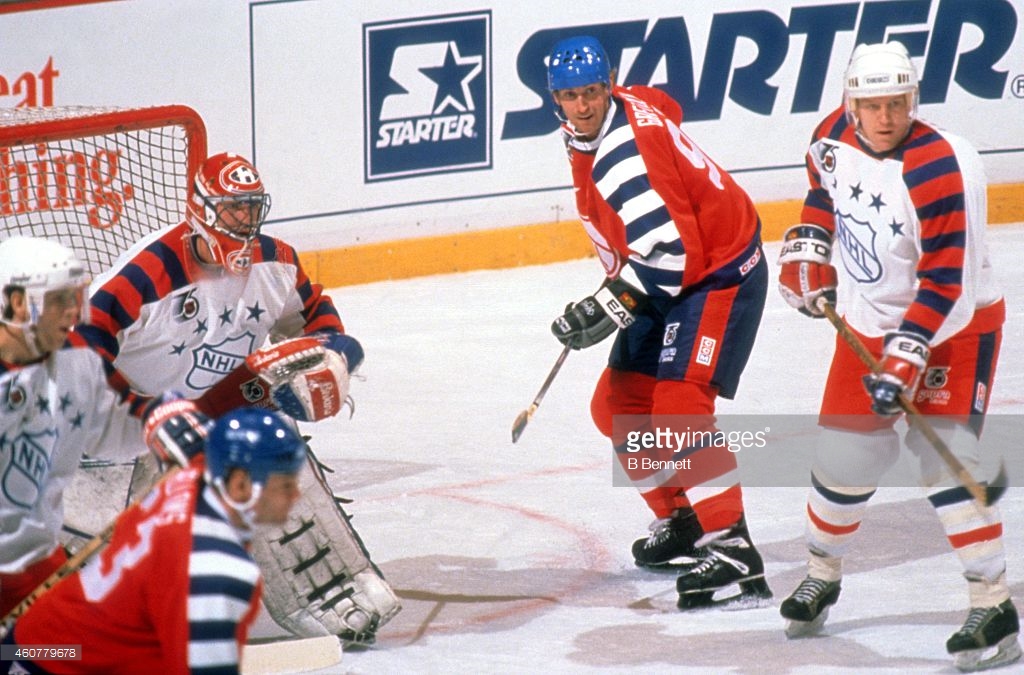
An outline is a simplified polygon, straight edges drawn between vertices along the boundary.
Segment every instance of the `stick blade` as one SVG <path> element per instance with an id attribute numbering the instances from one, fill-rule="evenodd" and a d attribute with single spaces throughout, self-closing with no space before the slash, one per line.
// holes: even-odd
<path id="1" fill-rule="evenodd" d="M 245 645 L 243 649 L 241 673 L 245 675 L 278 675 L 284 673 L 302 673 L 334 666 L 342 662 L 342 645 L 337 636 L 330 635 L 316 638 L 251 642 Z"/>
<path id="2" fill-rule="evenodd" d="M 524 431 L 531 417 L 530 410 L 523 410 L 517 417 L 512 427 L 512 442 L 516 443 Z"/>
<path id="3" fill-rule="evenodd" d="M 1009 483 L 1006 471 L 1005 464 L 1001 462 L 998 473 L 994 479 L 988 483 L 985 490 L 986 502 L 986 506 L 992 506 L 1001 498 L 1006 491 Z"/>

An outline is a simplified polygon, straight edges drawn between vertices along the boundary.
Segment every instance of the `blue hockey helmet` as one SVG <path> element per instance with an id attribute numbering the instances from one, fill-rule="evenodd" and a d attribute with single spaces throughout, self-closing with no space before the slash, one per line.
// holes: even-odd
<path id="1" fill-rule="evenodd" d="M 549 56 L 547 70 L 549 91 L 553 91 L 584 86 L 599 82 L 611 88 L 611 68 L 605 50 L 596 38 L 588 36 L 577 36 L 564 39 L 555 44 Z"/>
<path id="2" fill-rule="evenodd" d="M 210 431 L 206 443 L 206 468 L 208 480 L 216 483 L 225 481 L 233 468 L 240 468 L 246 471 L 254 484 L 263 485 L 270 474 L 297 474 L 305 460 L 305 443 L 296 431 L 277 413 L 269 410 L 254 408 L 240 408 L 224 415 L 217 420 Z"/>

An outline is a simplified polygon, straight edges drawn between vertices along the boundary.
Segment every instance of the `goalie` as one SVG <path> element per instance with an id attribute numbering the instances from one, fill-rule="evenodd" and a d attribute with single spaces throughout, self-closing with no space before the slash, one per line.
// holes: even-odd
<path id="1" fill-rule="evenodd" d="M 198 402 L 202 411 L 214 418 L 240 405 L 274 407 L 300 421 L 315 421 L 337 414 L 346 401 L 350 375 L 364 359 L 360 342 L 348 335 L 330 298 L 308 278 L 293 247 L 260 231 L 272 201 L 252 163 L 237 155 L 223 152 L 206 159 L 195 174 L 185 221 L 137 244 L 94 284 L 90 302 L 91 324 L 82 331 L 97 350 L 109 356 L 134 385 L 151 394 L 172 390 Z M 312 451 L 299 478 L 303 495 L 283 527 L 258 534 L 253 551 L 266 579 L 265 606 L 278 625 L 302 637 L 338 634 L 343 640 L 371 643 L 377 630 L 400 610 L 399 602 L 366 551 L 328 487 Z M 168 459 L 174 460 L 174 436 L 186 423 L 168 406 L 165 420 L 147 420 L 167 440 Z M 137 466 L 131 492 L 151 484 L 156 469 Z"/>

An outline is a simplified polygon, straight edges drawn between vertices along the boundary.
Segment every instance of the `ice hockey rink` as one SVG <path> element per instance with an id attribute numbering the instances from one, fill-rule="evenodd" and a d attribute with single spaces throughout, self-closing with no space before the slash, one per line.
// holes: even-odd
<path id="1" fill-rule="evenodd" d="M 350 499 L 354 526 L 405 606 L 381 631 L 373 648 L 343 653 L 341 663 L 315 673 L 766 673 L 955 673 L 944 644 L 966 615 L 966 585 L 932 510 L 915 487 L 880 488 L 847 561 L 842 594 L 821 637 L 787 641 L 777 606 L 804 576 L 804 487 L 752 487 L 745 490 L 748 526 L 766 562 L 768 582 L 776 595 L 771 606 L 743 611 L 678 612 L 673 574 L 641 570 L 633 565 L 629 544 L 645 533 L 652 516 L 633 488 L 612 486 L 612 453 L 588 416 L 590 393 L 606 359 L 607 344 L 570 355 L 519 442 L 513 446 L 510 431 L 515 416 L 529 406 L 561 350 L 548 325 L 565 305 L 594 291 L 603 273 L 595 258 L 551 265 L 447 275 L 332 289 L 347 330 L 363 342 L 367 355 L 360 381 L 354 381 L 355 416 L 307 426 L 315 451 L 334 471 L 329 480 L 337 493 Z M 735 401 L 721 401 L 721 414 L 815 414 L 835 334 L 828 322 L 804 318 L 780 299 L 773 282 L 754 353 Z M 1014 416 L 1024 412 L 1024 224 L 995 226 L 988 233 L 994 264 L 1007 297 L 1008 317 L 990 413 Z M 1012 485 L 1002 501 L 1009 561 L 1008 578 L 1019 609 L 1024 609 L 1024 496 L 1019 486 L 1024 474 L 1016 447 L 1008 464 Z M 277 636 L 275 626 L 261 619 L 256 637 Z M 770 242 L 765 248 L 774 273 L 779 244 Z M 1021 664 L 997 672 L 1024 672 Z"/>

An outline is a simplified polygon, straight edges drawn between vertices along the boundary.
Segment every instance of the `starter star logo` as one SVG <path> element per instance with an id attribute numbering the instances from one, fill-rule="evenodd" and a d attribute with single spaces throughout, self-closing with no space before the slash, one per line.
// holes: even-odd
<path id="1" fill-rule="evenodd" d="M 411 177 L 426 174 L 491 167 L 490 12 L 475 12 L 364 25 L 365 177 L 367 182 Z"/>

